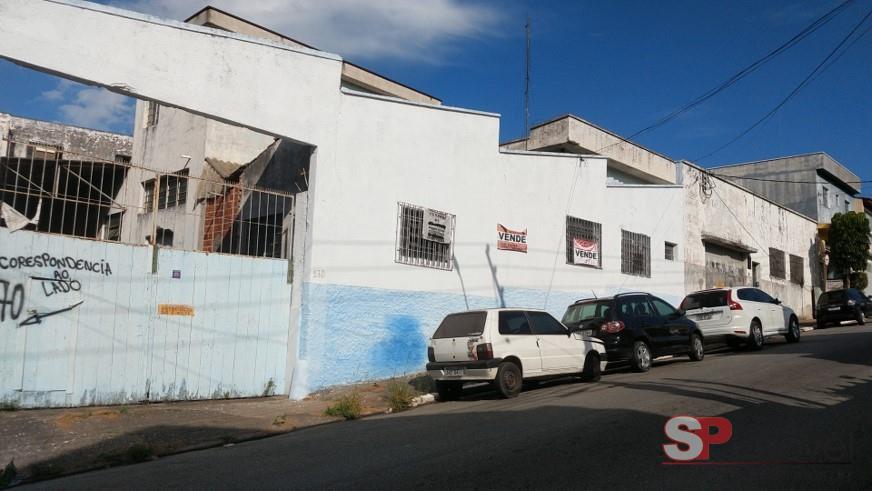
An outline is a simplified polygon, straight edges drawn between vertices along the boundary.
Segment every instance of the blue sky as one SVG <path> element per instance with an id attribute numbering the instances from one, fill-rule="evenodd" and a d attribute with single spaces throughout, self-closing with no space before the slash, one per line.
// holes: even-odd
<path id="1" fill-rule="evenodd" d="M 597 1 L 492 2 L 443 0 L 398 3 L 391 0 L 295 0 L 212 0 L 212 4 L 323 49 L 336 52 L 350 60 L 443 99 L 445 104 L 502 113 L 501 139 L 506 140 L 523 135 L 524 17 L 530 14 L 533 28 L 531 122 L 540 122 L 568 112 L 627 136 L 705 91 L 773 49 L 840 2 L 783 0 L 757 1 Z M 771 120 L 723 151 L 699 163 L 709 166 L 824 150 L 866 180 L 872 178 L 872 33 L 864 30 L 872 25 L 872 18 L 857 33 L 866 32 L 841 58 L 782 108 Z M 871 8 L 871 0 L 858 0 L 826 26 L 739 83 L 679 119 L 636 139 L 639 143 L 671 157 L 693 159 L 720 147 L 772 108 L 805 77 Z M 84 87 L 0 61 L 0 112 L 130 133 L 133 104 L 127 99 L 98 89 Z M 119 0 L 106 3 L 180 20 L 202 7 L 205 0 Z"/>

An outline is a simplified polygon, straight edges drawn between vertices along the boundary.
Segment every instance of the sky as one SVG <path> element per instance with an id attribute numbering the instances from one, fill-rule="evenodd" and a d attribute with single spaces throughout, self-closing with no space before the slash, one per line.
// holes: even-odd
<path id="1" fill-rule="evenodd" d="M 444 104 L 502 114 L 500 138 L 504 141 L 524 135 L 525 18 L 530 17 L 532 36 L 530 119 L 533 124 L 571 113 L 627 137 L 717 85 L 784 42 L 842 1 L 838 0 L 609 1 L 439 0 L 107 0 L 100 2 L 181 21 L 207 3 L 270 28 L 440 98 Z M 818 65 L 872 8 L 872 0 L 857 0 L 829 23 L 746 78 L 681 117 L 635 139 L 639 144 L 675 159 L 689 159 L 708 167 L 823 150 L 864 179 L 872 178 L 872 17 L 859 27 L 843 55 L 795 95 L 773 117 L 730 146 L 702 160 L 697 160 L 736 137 L 779 103 Z M 102 89 L 69 82 L 0 60 L 0 112 L 131 134 L 134 103 L 129 99 Z"/>

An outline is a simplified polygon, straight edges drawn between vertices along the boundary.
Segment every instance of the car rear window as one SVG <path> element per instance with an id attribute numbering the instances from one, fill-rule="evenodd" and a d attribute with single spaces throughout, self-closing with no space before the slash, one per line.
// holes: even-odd
<path id="1" fill-rule="evenodd" d="M 603 300 L 571 305 L 567 310 L 562 319 L 563 324 L 568 325 L 576 325 L 596 319 L 606 319 L 610 314 L 612 304 L 612 300 Z"/>
<path id="2" fill-rule="evenodd" d="M 681 310 L 687 311 L 704 308 L 722 307 L 727 306 L 727 296 L 728 292 L 725 290 L 717 290 L 719 291 L 699 292 L 691 294 L 685 297 L 680 306 Z"/>
<path id="3" fill-rule="evenodd" d="M 483 331 L 488 312 L 464 312 L 466 313 L 451 314 L 445 317 L 445 318 L 435 332 L 433 336 L 434 339 L 464 337 L 479 336 Z"/>
<path id="4" fill-rule="evenodd" d="M 840 304 L 846 301 L 846 290 L 839 290 L 837 291 L 832 291 L 824 293 L 820 296 L 819 303 L 823 305 L 832 304 Z"/>

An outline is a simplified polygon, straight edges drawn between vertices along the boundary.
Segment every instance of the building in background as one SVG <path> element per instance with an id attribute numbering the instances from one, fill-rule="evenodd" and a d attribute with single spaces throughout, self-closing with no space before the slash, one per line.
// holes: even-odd
<path id="1" fill-rule="evenodd" d="M 133 138 L 127 135 L 20 117 L 0 112 L 0 157 L 31 158 L 53 160 L 92 160 L 114 162 L 130 162 L 132 152 Z"/>

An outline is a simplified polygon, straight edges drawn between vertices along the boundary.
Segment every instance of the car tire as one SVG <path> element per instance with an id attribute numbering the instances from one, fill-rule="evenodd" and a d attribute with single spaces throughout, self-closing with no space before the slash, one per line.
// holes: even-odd
<path id="1" fill-rule="evenodd" d="M 691 337 L 690 349 L 689 356 L 692 361 L 702 361 L 705 353 L 702 338 L 699 334 L 693 334 Z"/>
<path id="2" fill-rule="evenodd" d="M 762 326 L 758 320 L 752 320 L 750 327 L 750 331 L 747 342 L 747 347 L 752 350 L 760 350 L 764 343 L 764 338 L 763 333 Z"/>
<path id="3" fill-rule="evenodd" d="M 521 371 L 517 364 L 509 362 L 504 362 L 499 365 L 496 377 L 494 381 L 494 386 L 502 398 L 512 398 L 517 396 L 520 392 L 522 388 L 523 382 Z"/>
<path id="4" fill-rule="evenodd" d="M 799 326 L 798 321 L 796 317 L 792 316 L 789 321 L 788 326 L 788 331 L 785 337 L 788 342 L 793 343 L 799 342 L 801 333 Z"/>
<path id="5" fill-rule="evenodd" d="M 820 320 L 819 319 L 816 323 L 816 329 L 823 329 L 827 328 L 828 323 Z"/>
<path id="6" fill-rule="evenodd" d="M 856 316 L 856 320 L 858 325 L 865 325 L 865 317 L 861 309 L 858 308 L 857 311 Z"/>
<path id="7" fill-rule="evenodd" d="M 630 361 L 633 371 L 640 372 L 646 372 L 651 368 L 652 356 L 649 346 L 643 341 L 636 341 L 633 345 L 633 347 Z"/>
<path id="8" fill-rule="evenodd" d="M 584 382 L 598 382 L 601 378 L 601 367 L 599 354 L 595 352 L 590 352 L 585 358 L 583 370 L 581 374 L 581 380 Z"/>
<path id="9" fill-rule="evenodd" d="M 446 381 L 436 380 L 436 386 L 437 394 L 440 401 L 450 401 L 458 399 L 462 392 L 462 388 L 463 382 L 457 381 Z"/>

